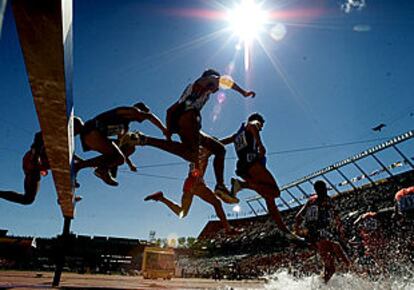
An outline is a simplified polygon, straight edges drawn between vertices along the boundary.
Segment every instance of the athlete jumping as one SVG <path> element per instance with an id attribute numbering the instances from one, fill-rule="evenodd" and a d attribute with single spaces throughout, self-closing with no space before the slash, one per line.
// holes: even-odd
<path id="1" fill-rule="evenodd" d="M 266 203 L 269 214 L 275 222 L 279 229 L 285 233 L 287 238 L 300 241 L 303 239 L 291 233 L 283 221 L 274 199 L 280 196 L 280 191 L 274 178 L 270 172 L 266 167 L 266 151 L 261 139 L 260 134 L 265 122 L 263 116 L 258 113 L 253 113 L 248 118 L 247 123 L 243 123 L 238 131 L 234 134 L 221 140 L 224 145 L 233 143 L 238 157 L 236 174 L 244 180 L 232 179 L 232 186 L 231 193 L 235 196 L 241 189 L 250 189 L 255 191 L 263 197 Z"/>
<path id="2" fill-rule="evenodd" d="M 214 207 L 215 211 L 221 222 L 223 227 L 228 234 L 235 232 L 230 226 L 224 212 L 222 205 L 213 192 L 209 189 L 204 180 L 204 176 L 208 163 L 208 159 L 211 154 L 207 149 L 200 148 L 199 158 L 200 172 L 199 170 L 200 175 L 193 175 L 195 163 L 190 163 L 190 166 L 188 176 L 185 181 L 183 187 L 183 192 L 181 200 L 181 206 L 175 203 L 164 196 L 163 192 L 159 191 L 144 198 L 144 200 L 149 201 L 151 200 L 160 202 L 164 204 L 174 212 L 178 216 L 181 218 L 187 216 L 192 203 L 193 197 L 197 196 Z"/>
<path id="3" fill-rule="evenodd" d="M 47 176 L 50 168 L 49 162 L 47 157 L 43 139 L 42 132 L 37 132 L 34 137 L 34 140 L 29 151 L 24 154 L 22 165 L 23 165 L 24 179 L 24 193 L 21 193 L 13 191 L 0 191 L 0 198 L 16 203 L 24 205 L 29 205 L 33 203 L 40 188 L 40 181 L 42 176 Z M 78 135 L 83 124 L 79 118 L 75 117 L 74 120 L 74 132 L 75 136 Z M 82 159 L 74 155 L 75 163 Z M 79 196 L 75 196 L 75 201 L 80 201 L 81 197 Z"/>
<path id="4" fill-rule="evenodd" d="M 201 127 L 201 116 L 200 112 L 208 100 L 211 94 L 217 92 L 222 82 L 245 97 L 255 97 L 254 91 L 247 91 L 243 89 L 234 82 L 225 77 L 222 77 L 216 70 L 208 69 L 193 83 L 188 85 L 178 101 L 173 104 L 167 111 L 167 119 L 166 123 L 168 131 L 168 137 L 175 133 L 179 135 L 182 143 L 178 145 L 177 150 L 190 152 L 191 156 L 191 161 L 195 163 L 195 170 L 199 170 L 198 149 L 200 145 L 207 149 L 214 155 L 214 159 L 213 163 L 216 181 L 215 192 L 217 195 L 228 196 L 229 192 L 224 183 L 224 168 L 225 148 L 221 143 L 210 136 L 206 134 L 200 134 Z"/>
<path id="5" fill-rule="evenodd" d="M 83 150 L 88 151 L 92 150 L 100 153 L 103 155 L 76 163 L 75 170 L 76 173 L 83 168 L 92 167 L 96 167 L 95 171 L 95 175 L 100 178 L 106 183 L 112 186 L 117 186 L 118 182 L 111 175 L 109 169 L 123 164 L 125 160 L 125 155 L 110 137 L 124 135 L 129 129 L 130 122 L 135 121 L 140 123 L 147 119 L 162 131 L 165 136 L 168 136 L 167 131 L 163 124 L 157 116 L 150 112 L 147 106 L 141 102 L 129 107 L 125 106 L 116 108 L 105 112 L 86 122 L 81 133 L 81 139 Z"/>
<path id="6" fill-rule="evenodd" d="M 333 201 L 327 194 L 327 188 L 324 181 L 319 180 L 314 183 L 314 189 L 317 195 L 312 195 L 307 202 L 296 215 L 295 220 L 295 231 L 306 238 L 318 252 L 322 259 L 324 264 L 324 271 L 323 278 L 326 284 L 336 271 L 335 264 L 335 260 L 341 261 L 349 268 L 350 262 L 340 243 L 345 241 L 344 232 L 341 221 L 338 214 L 335 209 Z"/>

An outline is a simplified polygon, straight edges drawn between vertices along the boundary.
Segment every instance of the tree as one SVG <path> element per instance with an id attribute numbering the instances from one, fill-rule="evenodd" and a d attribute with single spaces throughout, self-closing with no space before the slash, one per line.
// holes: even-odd
<path id="1" fill-rule="evenodd" d="M 177 241 L 178 241 L 178 246 L 179 248 L 183 248 L 185 247 L 186 239 L 185 237 L 179 237 Z"/>
<path id="2" fill-rule="evenodd" d="M 197 240 L 196 239 L 195 237 L 187 237 L 187 248 L 192 248 Z"/>

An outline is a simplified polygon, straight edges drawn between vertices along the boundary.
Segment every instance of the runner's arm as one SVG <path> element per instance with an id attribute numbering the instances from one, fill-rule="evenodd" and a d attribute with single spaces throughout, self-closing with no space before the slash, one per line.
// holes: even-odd
<path id="1" fill-rule="evenodd" d="M 148 113 L 142 112 L 138 112 L 143 115 L 143 119 L 149 121 L 158 128 L 159 128 L 165 137 L 168 138 L 170 137 L 169 132 L 160 119 L 154 114 L 150 112 Z"/>
<path id="2" fill-rule="evenodd" d="M 175 102 L 174 104 L 167 109 L 166 122 L 166 126 L 167 132 L 168 134 L 167 139 L 171 139 L 171 134 L 172 136 L 171 130 L 173 119 L 175 113 L 179 107 L 179 102 Z"/>
<path id="3" fill-rule="evenodd" d="M 256 94 L 255 92 L 251 91 L 247 91 L 242 88 L 235 82 L 234 81 L 231 88 L 245 97 L 250 97 L 254 98 Z"/>
<path id="4" fill-rule="evenodd" d="M 131 160 L 129 157 L 130 156 L 125 156 L 125 160 L 127 164 L 131 171 L 135 172 L 137 171 L 137 167 L 136 166 Z"/>
<path id="5" fill-rule="evenodd" d="M 298 230 L 301 226 L 304 220 L 304 214 L 308 206 L 308 203 L 306 203 L 299 211 L 296 215 L 295 218 L 295 222 L 294 226 L 295 230 Z"/>
<path id="6" fill-rule="evenodd" d="M 253 136 L 257 144 L 259 150 L 259 154 L 262 159 L 266 154 L 266 150 L 261 140 L 260 134 L 259 132 L 259 128 L 255 125 L 251 123 L 249 123 L 247 127 L 247 130 L 252 133 Z"/>
<path id="7" fill-rule="evenodd" d="M 236 136 L 234 133 L 233 135 L 226 137 L 220 140 L 219 140 L 223 145 L 227 145 L 233 143 L 235 139 L 235 135 Z"/>

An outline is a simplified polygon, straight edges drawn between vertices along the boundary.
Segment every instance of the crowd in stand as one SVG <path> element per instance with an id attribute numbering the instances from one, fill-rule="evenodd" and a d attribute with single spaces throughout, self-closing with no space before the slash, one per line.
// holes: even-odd
<path id="1" fill-rule="evenodd" d="M 411 275 L 414 264 L 413 252 L 414 248 L 413 240 L 414 226 L 413 220 L 403 221 L 395 215 L 395 193 L 402 188 L 414 185 L 414 170 L 405 173 L 334 196 L 334 200 L 343 223 L 347 240 L 347 244 L 343 246 L 353 263 L 351 270 L 360 274 L 375 278 L 400 274 L 404 276 Z M 221 277 L 231 279 L 242 279 L 257 278 L 285 269 L 295 276 L 304 276 L 320 272 L 321 266 L 320 258 L 315 251 L 306 247 L 286 246 L 288 243 L 267 216 L 260 217 L 231 221 L 232 226 L 243 227 L 243 232 L 236 236 L 228 236 L 222 231 L 217 231 L 213 233 L 204 232 L 198 242 L 199 249 L 204 250 L 204 254 L 197 257 L 180 257 L 178 263 L 187 277 L 213 277 L 215 273 L 214 265 L 219 265 Z M 368 214 L 375 215 L 375 227 L 371 230 L 362 230 L 360 220 Z M 287 224 L 292 225 L 297 209 L 283 212 L 283 217 Z"/>

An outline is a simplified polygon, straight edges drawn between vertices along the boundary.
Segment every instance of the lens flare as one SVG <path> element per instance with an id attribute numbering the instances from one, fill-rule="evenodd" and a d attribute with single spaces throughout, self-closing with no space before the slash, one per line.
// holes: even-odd
<path id="1" fill-rule="evenodd" d="M 234 81 L 231 77 L 232 76 L 226 75 L 224 75 L 220 77 L 219 82 L 220 88 L 225 89 L 229 89 L 233 87 Z"/>
<path id="2" fill-rule="evenodd" d="M 267 12 L 261 9 L 261 5 L 256 3 L 252 0 L 243 0 L 240 4 L 236 6 L 232 9 L 228 11 L 228 20 L 230 24 L 230 27 L 234 32 L 237 35 L 244 41 L 249 41 L 257 37 L 257 36 L 262 29 L 267 19 Z"/>
<path id="3" fill-rule="evenodd" d="M 281 23 L 277 23 L 272 27 L 270 31 L 270 35 L 273 40 L 278 41 L 282 40 L 285 36 L 287 31 L 286 32 L 286 27 L 285 25 Z"/>

